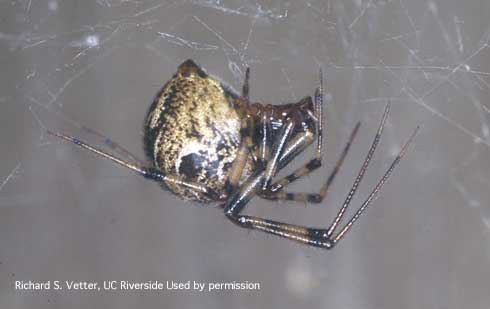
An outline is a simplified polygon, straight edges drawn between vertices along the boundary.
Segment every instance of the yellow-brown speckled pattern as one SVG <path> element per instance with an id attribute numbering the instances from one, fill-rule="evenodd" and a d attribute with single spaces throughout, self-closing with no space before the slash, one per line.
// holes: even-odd
<path id="1" fill-rule="evenodd" d="M 168 174 L 179 176 L 184 180 L 202 184 L 220 193 L 224 191 L 224 186 L 241 142 L 240 129 L 241 118 L 238 110 L 234 105 L 236 96 L 226 89 L 216 80 L 206 74 L 191 61 L 185 61 L 179 68 L 176 74 L 163 88 L 150 109 L 147 118 L 145 138 L 147 145 L 147 154 L 153 162 L 155 167 Z M 170 183 L 166 183 L 167 188 L 183 198 L 205 202 L 210 200 L 199 192 Z"/>

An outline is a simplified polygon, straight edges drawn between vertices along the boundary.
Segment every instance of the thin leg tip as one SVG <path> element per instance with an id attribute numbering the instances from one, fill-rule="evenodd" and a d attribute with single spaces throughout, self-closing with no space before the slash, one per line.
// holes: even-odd
<path id="1" fill-rule="evenodd" d="M 411 143 L 418 133 L 420 129 L 420 125 L 418 125 L 414 130 L 410 136 L 406 143 L 407 145 Z"/>
<path id="2" fill-rule="evenodd" d="M 361 124 L 361 121 L 358 121 L 355 126 L 354 130 L 356 131 L 360 128 Z"/>
<path id="3" fill-rule="evenodd" d="M 64 135 L 58 132 L 55 132 L 48 129 L 46 129 L 46 132 L 47 134 L 58 138 L 66 139 L 68 138 Z"/>
<path id="4" fill-rule="evenodd" d="M 377 135 L 381 135 L 382 132 L 387 120 L 389 113 L 391 105 L 391 100 L 388 100 L 388 102 L 385 107 L 383 114 L 382 119 L 379 126 L 377 133 Z"/>
<path id="5" fill-rule="evenodd" d="M 412 142 L 418 133 L 420 129 L 420 125 L 418 125 L 414 130 L 408 139 L 403 146 L 398 156 L 400 158 L 404 156 L 409 146 Z"/>
<path id="6" fill-rule="evenodd" d="M 392 101 L 391 103 L 391 99 L 389 99 L 385 107 L 384 112 L 384 118 L 387 118 L 388 115 L 391 107 Z"/>

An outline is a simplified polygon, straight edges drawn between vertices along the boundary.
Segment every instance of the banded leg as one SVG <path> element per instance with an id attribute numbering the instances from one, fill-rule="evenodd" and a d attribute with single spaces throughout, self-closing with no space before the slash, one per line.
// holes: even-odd
<path id="1" fill-rule="evenodd" d="M 283 200 L 306 201 L 317 203 L 322 202 L 326 195 L 331 185 L 347 154 L 360 126 L 359 121 L 356 125 L 341 155 L 329 176 L 319 192 L 315 194 L 305 193 L 291 193 L 283 192 L 282 189 L 289 184 L 317 169 L 322 165 L 322 158 L 323 114 L 322 110 L 323 106 L 323 75 L 320 68 L 319 76 L 320 82 L 315 94 L 315 115 L 317 122 L 317 149 L 315 158 L 311 160 L 291 174 L 276 182 L 261 192 L 260 195 L 264 198 L 272 200 Z"/>
<path id="2" fill-rule="evenodd" d="M 284 150 L 295 124 L 291 119 L 288 119 L 281 130 L 281 135 L 273 147 L 272 159 L 268 162 L 265 169 L 257 169 L 255 173 L 246 180 L 244 184 L 242 184 L 239 190 L 234 190 L 227 201 L 223 206 L 226 215 L 229 216 L 239 212 L 256 193 L 271 175 L 274 175 L 277 168 L 277 164 L 281 154 Z"/>
<path id="3" fill-rule="evenodd" d="M 241 190 L 236 192 L 225 204 L 224 210 L 226 217 L 236 224 L 245 228 L 254 229 L 279 236 L 305 244 L 326 249 L 332 249 L 335 244 L 341 240 L 371 203 L 387 181 L 395 168 L 399 163 L 405 154 L 408 147 L 418 131 L 418 126 L 404 145 L 399 153 L 383 176 L 365 201 L 361 205 L 356 212 L 337 234 L 334 235 L 335 230 L 343 216 L 347 207 L 350 203 L 364 174 L 378 144 L 381 133 L 384 126 L 390 105 L 388 104 L 384 114 L 383 119 L 371 147 L 348 195 L 344 203 L 330 226 L 326 229 L 313 228 L 289 224 L 277 221 L 252 216 L 240 215 L 240 213 L 251 198 L 255 195 L 255 191 L 259 188 L 263 180 L 264 175 L 263 171 L 255 175 L 242 186 Z"/>
<path id="4" fill-rule="evenodd" d="M 229 195 L 237 189 L 238 185 L 240 179 L 247 161 L 249 157 L 249 151 L 248 147 L 246 143 L 242 143 L 234 160 L 224 187 L 226 194 Z"/>
<path id="5" fill-rule="evenodd" d="M 292 140 L 290 138 L 294 128 L 296 127 L 298 120 L 287 119 L 276 136 L 280 137 L 273 145 L 272 153 L 270 156 L 268 144 L 270 144 L 271 134 L 270 114 L 272 113 L 272 106 L 268 106 L 263 112 L 262 123 L 262 140 L 259 149 L 259 156 L 265 166 L 264 177 L 260 191 L 265 192 L 270 188 L 272 182 L 272 178 L 276 175 L 277 171 L 286 165 L 286 161 L 288 162 L 301 152 L 313 141 L 309 138 L 312 134 L 309 130 L 302 133 L 298 133 L 296 137 Z M 318 124 L 317 126 L 321 129 L 322 125 L 321 104 L 321 87 L 317 89 L 315 96 L 315 111 L 316 115 L 313 117 Z M 317 133 L 318 138 L 317 155 L 321 157 L 321 143 L 322 135 Z M 305 102 L 311 101 L 311 97 L 307 97 Z"/>
<path id="6" fill-rule="evenodd" d="M 316 154 L 315 158 L 306 163 L 304 166 L 298 169 L 291 174 L 287 176 L 282 180 L 273 184 L 269 191 L 275 192 L 281 190 L 285 186 L 290 183 L 316 169 L 321 166 L 323 143 L 323 74 L 320 68 L 320 84 L 315 93 L 315 110 L 317 122 L 317 128 L 316 132 L 317 138 L 317 145 Z M 293 175 L 297 175 L 296 179 Z"/>
<path id="7" fill-rule="evenodd" d="M 310 144 L 312 143 L 310 132 L 306 132 L 295 137 L 295 139 L 287 142 L 285 146 L 280 146 L 285 150 L 280 152 L 276 152 L 277 157 L 271 157 L 271 152 L 270 148 L 272 133 L 271 119 L 273 112 L 273 106 L 267 105 L 264 109 L 260 110 L 257 115 L 260 120 L 261 139 L 258 144 L 258 148 L 253 142 L 251 136 L 257 131 L 256 124 L 252 121 L 248 125 L 248 132 L 243 132 L 242 136 L 246 134 L 249 137 L 244 139 L 247 144 L 254 163 L 257 169 L 267 168 L 266 174 L 263 185 L 262 190 L 266 190 L 266 188 L 270 186 L 272 177 L 274 177 L 277 171 L 284 167 Z M 323 75 L 320 68 L 319 74 L 320 84 L 315 93 L 315 115 L 309 114 L 317 123 L 317 157 L 321 157 L 322 139 L 322 129 L 323 117 L 322 113 L 323 95 Z M 250 70 L 247 68 L 245 80 L 243 88 L 243 95 L 248 98 L 249 85 L 248 84 Z M 279 133 L 283 141 L 286 141 L 288 138 Z M 311 100 L 311 97 L 306 97 L 300 103 L 306 101 Z M 249 119 L 254 119 L 253 115 Z"/>
<path id="8" fill-rule="evenodd" d="M 185 181 L 174 175 L 166 174 L 152 167 L 148 167 L 136 163 L 132 163 L 125 161 L 89 144 L 74 137 L 60 133 L 49 131 L 46 132 L 51 135 L 62 139 L 72 143 L 97 155 L 108 159 L 113 162 L 129 169 L 146 178 L 159 182 L 169 182 L 201 192 L 213 200 L 222 200 L 223 198 L 215 190 L 196 183 Z"/>
<path id="9" fill-rule="evenodd" d="M 315 158 L 306 163 L 305 165 L 299 168 L 289 175 L 279 180 L 273 184 L 265 191 L 260 193 L 261 197 L 271 200 L 286 200 L 302 202 L 321 203 L 327 195 L 328 191 L 343 163 L 349 151 L 353 141 L 360 127 L 360 122 L 358 122 L 352 132 L 343 150 L 334 167 L 330 173 L 326 181 L 322 186 L 318 193 L 291 193 L 283 191 L 283 188 L 300 178 L 310 173 L 318 168 L 322 165 L 321 159 Z"/>
<path id="10" fill-rule="evenodd" d="M 364 175 L 371 159 L 378 144 L 388 116 L 391 105 L 391 102 L 388 102 L 385 108 L 382 119 L 375 137 L 361 169 L 345 201 L 344 205 L 346 208 L 356 191 L 358 186 Z M 322 195 L 325 196 L 338 170 L 334 166 L 334 169 L 324 185 L 318 194 L 305 194 L 301 193 L 297 194 L 291 193 L 281 193 L 281 190 L 277 194 L 277 199 L 281 199 L 299 201 L 306 201 L 318 203 L 323 199 Z M 339 159 L 338 163 L 342 164 L 345 157 L 350 147 L 350 145 L 356 134 L 360 123 L 358 123 L 351 134 L 349 141 L 344 149 L 343 153 Z M 275 199 L 274 194 L 273 194 L 265 198 Z M 345 210 L 343 207 L 341 210 L 341 216 Z"/>
<path id="11" fill-rule="evenodd" d="M 238 186 L 238 183 L 240 180 L 251 150 L 254 146 L 251 136 L 252 132 L 250 128 L 251 126 L 247 118 L 248 117 L 243 117 L 241 121 L 240 133 L 242 137 L 242 141 L 239 149 L 235 159 L 232 165 L 228 178 L 225 183 L 225 193 L 228 195 L 235 191 Z M 242 87 L 242 96 L 245 100 L 247 108 L 249 105 L 249 86 L 250 68 L 247 66 L 245 76 L 244 83 Z M 253 156 L 252 157 L 254 163 L 257 159 Z"/>
<path id="12" fill-rule="evenodd" d="M 246 228 L 258 230 L 309 245 L 326 249 L 331 249 L 348 231 L 373 200 L 386 182 L 396 166 L 404 155 L 408 146 L 416 133 L 414 132 L 379 182 L 369 196 L 345 226 L 335 235 L 332 234 L 336 226 L 335 219 L 328 229 L 320 229 L 290 224 L 258 217 L 243 215 L 239 214 L 246 204 L 253 196 L 254 190 L 259 187 L 263 176 L 263 172 L 257 175 L 245 184 L 240 191 L 235 193 L 225 206 L 225 216 L 239 226 Z M 342 207 L 338 214 L 342 213 Z"/>

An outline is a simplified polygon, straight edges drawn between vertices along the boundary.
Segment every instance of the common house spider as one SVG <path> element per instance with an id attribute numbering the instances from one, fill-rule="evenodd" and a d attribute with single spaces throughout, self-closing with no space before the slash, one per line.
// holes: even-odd
<path id="1" fill-rule="evenodd" d="M 322 202 L 341 166 L 360 127 L 360 121 L 355 126 L 333 169 L 318 193 L 290 193 L 284 190 L 291 183 L 322 166 L 323 99 L 321 70 L 320 81 L 313 99 L 309 95 L 298 102 L 284 105 L 265 105 L 249 102 L 249 69 L 247 68 L 241 96 L 206 73 L 190 59 L 180 65 L 177 71 L 157 95 L 148 112 L 144 128 L 145 152 L 151 163 L 146 164 L 109 139 L 104 138 L 105 144 L 125 159 L 119 157 L 71 136 L 49 131 L 50 134 L 66 140 L 159 183 L 180 197 L 200 202 L 221 202 L 226 217 L 238 226 L 262 231 L 312 246 L 331 249 L 341 240 L 374 199 L 399 163 L 417 132 L 417 127 L 370 194 L 347 223 L 338 227 L 365 173 L 377 147 L 390 109 L 390 102 L 386 105 L 379 127 L 361 168 L 343 204 L 328 228 L 313 228 L 285 223 L 241 214 L 247 203 L 256 195 L 269 200 L 287 200 L 317 203 Z M 289 162 L 316 140 L 316 156 L 286 177 L 275 180 L 277 172 L 287 166 Z M 103 136 L 88 128 L 91 133 Z"/>

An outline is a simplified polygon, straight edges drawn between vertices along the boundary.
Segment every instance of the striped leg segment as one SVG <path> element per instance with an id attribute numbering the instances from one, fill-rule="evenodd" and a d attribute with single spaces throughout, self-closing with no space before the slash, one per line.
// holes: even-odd
<path id="1" fill-rule="evenodd" d="M 283 125 L 279 141 L 275 143 L 272 156 L 267 162 L 265 173 L 260 195 L 267 198 L 267 193 L 271 191 L 272 178 L 275 176 L 278 170 L 287 164 L 283 162 L 288 162 L 301 152 L 313 141 L 307 138 L 312 133 L 306 132 L 300 134 L 294 139 L 290 141 L 290 135 L 292 131 L 294 123 L 291 120 Z M 315 99 L 314 103 L 315 109 L 315 113 L 314 118 L 316 123 L 317 149 L 316 158 L 310 161 L 310 163 L 305 165 L 305 169 L 313 170 L 321 165 L 322 147 L 322 130 L 323 124 L 322 106 L 323 102 L 322 85 L 322 73 L 320 69 L 320 84 L 315 93 Z M 264 148 L 267 148 L 267 136 L 264 134 L 263 139 Z M 264 132 L 265 132 L 266 127 L 264 123 Z M 310 98 L 306 98 L 306 100 L 311 100 Z"/>
<path id="2" fill-rule="evenodd" d="M 289 175 L 281 179 L 270 186 L 270 189 L 260 195 L 263 197 L 270 200 L 289 200 L 303 202 L 321 203 L 326 196 L 330 187 L 342 165 L 350 149 L 350 147 L 360 127 L 360 122 L 358 122 L 352 132 L 349 139 L 344 148 L 332 171 L 318 193 L 290 193 L 282 191 L 282 189 L 291 183 L 319 168 L 322 164 L 320 159 L 316 158 L 313 159 Z"/>
<path id="3" fill-rule="evenodd" d="M 304 244 L 327 249 L 333 248 L 335 244 L 341 240 L 371 203 L 387 181 L 394 170 L 406 153 L 408 147 L 416 135 L 418 128 L 414 131 L 388 169 L 365 201 L 361 205 L 349 221 L 335 234 L 336 229 L 352 199 L 367 168 L 377 146 L 389 111 L 390 106 L 389 102 L 385 109 L 384 115 L 379 128 L 363 164 L 345 201 L 330 226 L 326 229 L 313 228 L 289 224 L 277 221 L 252 216 L 240 215 L 247 202 L 255 195 L 255 192 L 260 186 L 264 177 L 264 171 L 258 173 L 249 179 L 242 188 L 238 191 L 229 199 L 225 205 L 225 215 L 233 222 L 241 227 L 258 230 L 299 242 Z"/>
<path id="4" fill-rule="evenodd" d="M 242 137 L 242 142 L 232 166 L 230 173 L 224 187 L 225 189 L 225 194 L 228 195 L 236 190 L 246 164 L 246 163 L 250 156 L 251 151 L 253 148 L 252 134 L 251 125 L 248 120 L 248 117 L 243 117 L 241 121 L 240 133 Z M 242 96 L 245 100 L 247 108 L 249 105 L 249 82 L 250 70 L 247 66 L 245 76 L 244 83 L 242 87 Z M 253 156 L 252 157 L 254 163 L 257 159 Z"/>
<path id="5" fill-rule="evenodd" d="M 302 167 L 298 169 L 291 174 L 270 186 L 267 190 L 270 193 L 274 193 L 282 189 L 288 184 L 307 174 L 321 166 L 322 155 L 323 135 L 323 97 L 322 76 L 322 72 L 320 69 L 320 85 L 317 89 L 315 93 L 315 109 L 316 127 L 317 145 L 316 154 L 315 158 L 311 160 Z M 290 143 L 303 151 L 303 148 L 297 146 L 295 142 Z M 306 147 L 309 143 L 304 143 Z M 297 150 L 293 152 L 298 153 Z"/>
<path id="6" fill-rule="evenodd" d="M 360 126 L 360 122 L 357 123 L 341 155 L 329 176 L 318 193 L 290 193 L 282 191 L 284 187 L 317 169 L 322 165 L 323 125 L 323 75 L 320 69 L 319 76 L 320 82 L 315 94 L 315 117 L 317 120 L 317 128 L 316 132 L 317 136 L 317 146 L 315 158 L 311 160 L 291 174 L 276 182 L 261 192 L 260 195 L 264 198 L 271 200 L 289 200 L 303 202 L 321 203 L 325 197 L 343 162 L 358 131 Z"/>

